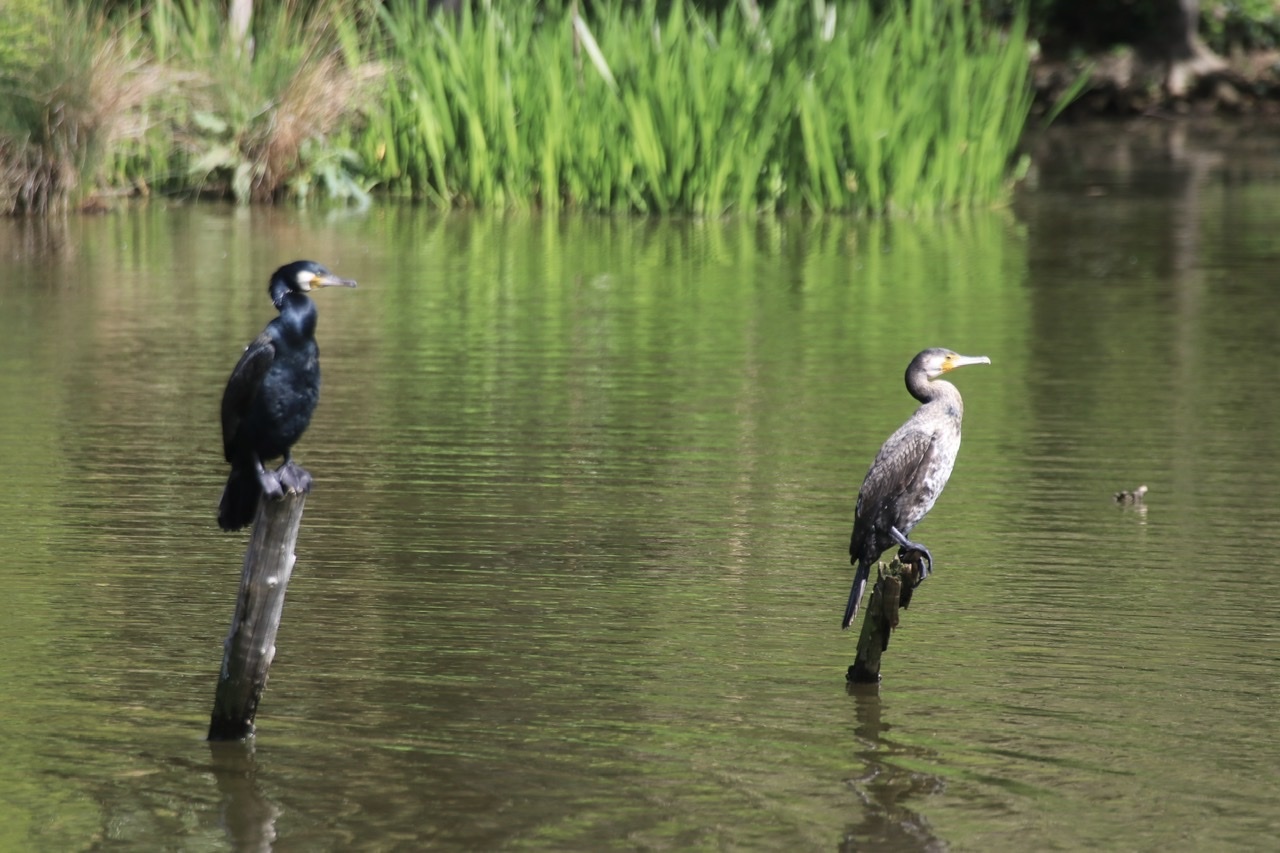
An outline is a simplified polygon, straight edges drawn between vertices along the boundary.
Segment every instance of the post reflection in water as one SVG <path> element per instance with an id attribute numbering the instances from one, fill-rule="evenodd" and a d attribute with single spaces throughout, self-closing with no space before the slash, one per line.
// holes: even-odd
<path id="1" fill-rule="evenodd" d="M 948 845 L 932 833 L 928 820 L 917 809 L 928 797 L 943 792 L 945 785 L 941 777 L 896 765 L 895 761 L 905 759 L 908 764 L 933 763 L 938 757 L 929 751 L 896 744 L 887 736 L 894 726 L 883 721 L 883 700 L 876 685 L 856 685 L 848 682 L 846 689 L 855 706 L 857 725 L 854 731 L 855 742 L 861 747 L 854 756 L 866 768 L 862 775 L 847 782 L 865 806 L 860 821 L 848 827 L 839 846 L 842 853 L 909 850 L 938 851 L 947 849 Z"/>
<path id="2" fill-rule="evenodd" d="M 218 810 L 220 827 L 224 830 L 233 851 L 270 851 L 277 837 L 275 825 L 280 815 L 280 808 L 264 795 L 257 778 L 258 771 L 253 740 L 246 742 L 208 742 L 210 761 L 220 799 Z"/>

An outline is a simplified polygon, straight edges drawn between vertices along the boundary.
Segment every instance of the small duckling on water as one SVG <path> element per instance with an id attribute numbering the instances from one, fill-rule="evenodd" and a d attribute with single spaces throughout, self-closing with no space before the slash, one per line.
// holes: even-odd
<path id="1" fill-rule="evenodd" d="M 1114 493 L 1114 501 L 1119 504 L 1139 505 L 1144 503 L 1144 497 L 1148 490 L 1147 485 L 1142 485 L 1132 491 L 1125 490 Z"/>

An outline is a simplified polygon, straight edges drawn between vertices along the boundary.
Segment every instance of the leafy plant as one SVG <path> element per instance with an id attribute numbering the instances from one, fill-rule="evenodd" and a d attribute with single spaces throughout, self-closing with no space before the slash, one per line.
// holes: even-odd
<path id="1" fill-rule="evenodd" d="M 240 44 L 230 37 L 218 6 L 193 0 L 158 0 L 149 17 L 149 32 L 161 59 L 175 67 L 205 70 L 187 75 L 182 99 L 174 103 L 176 160 L 186 165 L 182 179 L 218 192 L 230 192 L 240 203 L 271 201 L 285 194 L 305 198 L 320 186 L 342 198 L 363 201 L 362 181 L 352 159 L 343 155 L 337 138 L 362 120 L 371 86 L 382 74 L 380 67 L 361 62 L 351 46 L 358 40 L 353 24 L 331 3 L 305 15 L 288 2 L 260 13 L 252 44 Z"/>
<path id="2" fill-rule="evenodd" d="M 365 204 L 373 188 L 447 207 L 527 207 L 715 215 L 730 211 L 908 212 L 998 202 L 1008 193 L 1017 143 L 1031 105 L 1025 15 L 1017 12 L 997 30 L 966 0 L 895 0 L 850 4 L 816 0 L 777 0 L 762 14 L 755 2 L 700 6 L 681 0 L 464 4 L 457 15 L 433 13 L 426 0 L 357 1 L 298 0 L 259 5 L 250 40 L 230 36 L 221 5 L 195 0 L 154 0 L 138 13 L 127 2 L 111 24 L 82 5 L 0 0 L 0 166 L 0 209 L 46 210 L 107 180 L 116 187 L 228 195 L 243 203 L 324 196 Z"/>
<path id="3" fill-rule="evenodd" d="M 9 1 L 0 20 L 0 92 L 0 212 L 44 213 L 64 209 L 73 199 L 95 189 L 109 147 L 142 134 L 146 128 L 145 104 L 163 87 L 163 77 L 139 47 L 136 31 L 126 26 L 110 27 L 104 19 L 83 8 Z"/>
<path id="4" fill-rule="evenodd" d="M 1219 0 L 1201 4 L 1201 29 L 1208 43 L 1213 49 L 1224 53 L 1239 49 L 1274 49 L 1280 42 L 1280 7 L 1272 0 Z"/>

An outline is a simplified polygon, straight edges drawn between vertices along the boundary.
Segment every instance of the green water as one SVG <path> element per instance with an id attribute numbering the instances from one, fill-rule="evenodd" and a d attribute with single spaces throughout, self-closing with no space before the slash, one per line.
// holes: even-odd
<path id="1" fill-rule="evenodd" d="M 1254 849 L 1280 832 L 1280 725 L 1273 713 L 1280 617 L 1274 367 L 1274 236 L 1280 225 L 1280 170 L 1265 146 L 1175 143 L 1167 134 L 1113 139 L 1080 134 L 1042 146 L 1037 180 L 1012 210 L 915 223 L 442 216 L 404 207 L 358 214 L 167 206 L 56 223 L 0 222 L 0 600 L 0 850 L 833 849 Z M 296 456 L 316 477 L 253 750 L 202 742 L 246 538 L 218 532 L 213 516 L 225 473 L 216 416 L 223 383 L 241 350 L 271 316 L 265 278 L 277 264 L 308 256 L 360 281 L 359 290 L 319 293 L 323 402 Z M 845 552 L 857 486 L 880 442 L 913 410 L 900 376 L 912 354 L 934 344 L 993 359 L 955 378 L 966 400 L 965 442 L 949 488 L 917 532 L 938 561 L 887 650 L 879 691 L 845 689 L 856 636 L 838 629 L 851 572 Z M 1146 511 L 1115 507 L 1112 492 L 1148 484 Z"/>

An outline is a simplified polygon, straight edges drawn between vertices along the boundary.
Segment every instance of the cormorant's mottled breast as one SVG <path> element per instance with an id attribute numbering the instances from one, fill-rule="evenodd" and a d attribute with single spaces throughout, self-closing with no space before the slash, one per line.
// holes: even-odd
<path id="1" fill-rule="evenodd" d="M 987 357 L 965 357 L 946 349 L 934 348 L 921 351 L 908 366 L 905 376 L 907 390 L 922 403 L 913 416 L 885 441 L 866 475 L 858 496 L 850 547 L 851 563 L 858 566 L 841 627 L 848 628 L 856 612 L 871 569 L 884 551 L 896 545 L 923 554 L 922 579 L 932 567 L 932 558 L 927 548 L 906 538 L 909 532 L 927 515 L 949 478 L 960 446 L 963 403 L 956 386 L 936 378 L 960 366 L 991 363 Z"/>
<path id="2" fill-rule="evenodd" d="M 338 277 L 316 262 L 298 261 L 279 268 L 270 279 L 269 292 L 279 314 L 247 348 L 229 377 L 220 407 L 225 457 L 232 467 L 219 505 L 218 522 L 222 530 L 238 530 L 252 523 L 262 493 L 273 499 L 283 496 L 283 486 L 299 487 L 290 480 L 290 449 L 306 429 L 319 398 L 320 380 L 318 349 L 314 339 L 317 316 L 315 305 L 306 294 L 312 287 L 335 286 L 355 287 L 356 282 Z M 264 461 L 283 456 L 285 460 L 278 473 L 265 470 Z"/>

